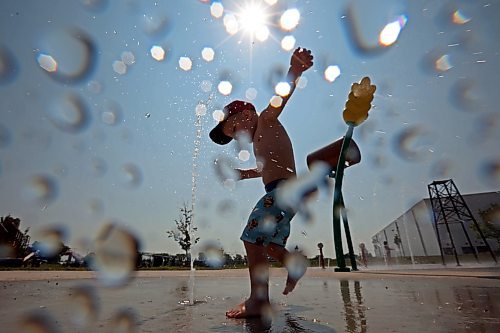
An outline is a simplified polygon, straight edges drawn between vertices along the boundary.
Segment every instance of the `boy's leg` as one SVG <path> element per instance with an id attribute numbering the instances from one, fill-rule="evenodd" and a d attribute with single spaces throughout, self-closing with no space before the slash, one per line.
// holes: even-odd
<path id="1" fill-rule="evenodd" d="M 261 316 L 262 310 L 270 305 L 269 298 L 269 289 L 268 285 L 269 279 L 269 271 L 268 262 L 266 254 L 266 249 L 262 246 L 257 245 L 244 241 L 244 245 L 246 250 L 249 270 L 251 289 L 250 297 L 246 301 L 239 305 L 237 307 L 226 312 L 226 316 L 233 318 L 241 318 Z"/>
<path id="2" fill-rule="evenodd" d="M 287 262 L 287 258 L 290 254 L 286 248 L 273 243 L 270 243 L 266 248 L 267 254 L 279 261 L 283 265 L 286 267 Z M 292 274 L 288 271 L 287 281 L 284 289 L 282 294 L 286 295 L 292 291 L 295 287 L 298 282 L 305 272 L 306 267 L 304 267 L 303 273 L 296 274 Z"/>
<path id="3" fill-rule="evenodd" d="M 273 243 L 269 243 L 269 244 L 266 248 L 267 254 L 277 260 L 283 265 L 285 265 L 285 260 L 289 253 L 286 249 L 285 247 L 277 245 L 278 244 Z"/>

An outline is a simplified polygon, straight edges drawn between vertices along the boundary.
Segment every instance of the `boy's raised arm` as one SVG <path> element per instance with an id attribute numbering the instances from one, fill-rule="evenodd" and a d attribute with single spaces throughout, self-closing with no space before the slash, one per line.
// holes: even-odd
<path id="1" fill-rule="evenodd" d="M 291 58 L 290 65 L 287 76 L 287 82 L 290 86 L 290 92 L 285 96 L 281 97 L 282 99 L 281 104 L 272 106 L 275 103 L 270 103 L 260 116 L 266 119 L 277 119 L 281 113 L 289 98 L 290 98 L 296 87 L 296 83 L 297 79 L 301 76 L 303 72 L 312 67 L 313 63 L 313 57 L 310 50 L 303 48 L 298 47 L 294 52 Z"/>

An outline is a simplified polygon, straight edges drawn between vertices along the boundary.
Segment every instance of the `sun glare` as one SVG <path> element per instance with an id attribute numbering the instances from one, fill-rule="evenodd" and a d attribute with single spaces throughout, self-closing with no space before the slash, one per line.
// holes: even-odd
<path id="1" fill-rule="evenodd" d="M 266 24 L 266 20 L 267 14 L 264 8 L 255 3 L 251 3 L 244 7 L 238 15 L 238 20 L 241 27 L 244 31 L 248 33 L 255 34 L 263 31 L 267 29 Z"/>

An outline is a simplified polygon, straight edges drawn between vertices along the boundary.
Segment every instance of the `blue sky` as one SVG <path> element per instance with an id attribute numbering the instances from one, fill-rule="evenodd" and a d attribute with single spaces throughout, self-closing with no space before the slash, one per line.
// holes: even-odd
<path id="1" fill-rule="evenodd" d="M 183 202 L 191 204 L 193 169 L 196 173 L 195 223 L 202 241 L 219 242 L 228 253 L 244 253 L 239 237 L 251 208 L 264 192 L 261 180 L 245 180 L 228 190 L 214 172 L 214 160 L 223 156 L 236 167 L 252 167 L 255 159 L 237 160 L 238 148 L 234 143 L 222 148 L 210 142 L 208 132 L 216 123 L 211 114 L 234 99 L 246 99 L 247 88 L 255 88 L 258 96 L 252 101 L 259 111 L 266 107 L 276 84 L 287 69 L 292 51 L 281 48 L 282 37 L 293 35 L 297 45 L 313 50 L 315 66 L 304 74 L 308 83 L 301 89 L 297 89 L 280 118 L 293 140 L 298 174 L 306 174 L 306 155 L 342 136 L 347 129 L 341 115 L 351 84 L 368 75 L 378 87 L 368 120 L 353 131 L 362 154 L 362 163 L 346 170 L 343 189 L 354 243 L 370 243 L 370 237 L 427 195 L 427 185 L 434 180 L 453 178 L 462 194 L 499 190 L 500 179 L 498 87 L 500 47 L 499 4 L 486 1 L 330 1 L 326 0 L 304 1 L 252 1 L 266 8 L 269 37 L 266 41 L 252 40 L 247 32 L 228 33 L 221 18 L 211 15 L 211 1 L 60 1 L 1 1 L 0 10 L 0 216 L 10 214 L 22 218 L 22 227 L 30 227 L 33 238 L 46 229 L 64 228 L 66 243 L 85 254 L 101 226 L 112 221 L 126 227 L 140 240 L 143 251 L 181 252 L 177 244 L 164 233 L 173 227 Z M 327 256 L 333 256 L 331 196 L 324 192 L 311 206 L 314 212 L 311 222 L 298 217 L 294 220 L 289 247 L 299 246 L 309 255 L 316 255 L 316 243 L 323 242 Z M 398 20 L 405 23 L 394 45 L 381 46 L 377 38 L 385 25 Z M 283 12 L 295 8 L 300 12 L 300 23 L 290 31 L 284 31 L 278 23 Z M 202 102 L 208 110 L 201 118 L 200 151 L 192 166 L 197 131 L 195 109 Z M 248 1 L 221 1 L 225 14 L 239 16 Z M 330 83 L 323 75 L 327 66 L 339 66 L 340 76 Z M 154 60 L 150 51 L 155 44 L 167 51 L 164 61 Z M 58 62 L 57 70 L 52 73 L 41 67 L 49 54 Z M 216 89 L 220 81 L 230 81 L 233 88 L 227 97 Z M 201 51 L 207 46 L 215 51 L 213 61 L 203 60 Z M 190 57 L 193 67 L 187 71 L 180 69 L 179 58 Z M 133 64 L 124 65 L 133 54 Z"/>

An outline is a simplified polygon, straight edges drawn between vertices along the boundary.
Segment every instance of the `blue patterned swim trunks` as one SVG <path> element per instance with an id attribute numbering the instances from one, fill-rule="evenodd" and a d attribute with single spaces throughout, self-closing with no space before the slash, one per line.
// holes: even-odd
<path id="1" fill-rule="evenodd" d="M 276 195 L 278 182 L 272 186 L 266 186 L 267 193 L 259 200 L 250 215 L 246 226 L 240 238 L 241 240 L 258 245 L 262 245 L 266 246 L 273 243 L 284 247 L 290 234 L 290 222 L 294 216 L 295 212 L 279 207 L 276 201 Z"/>

